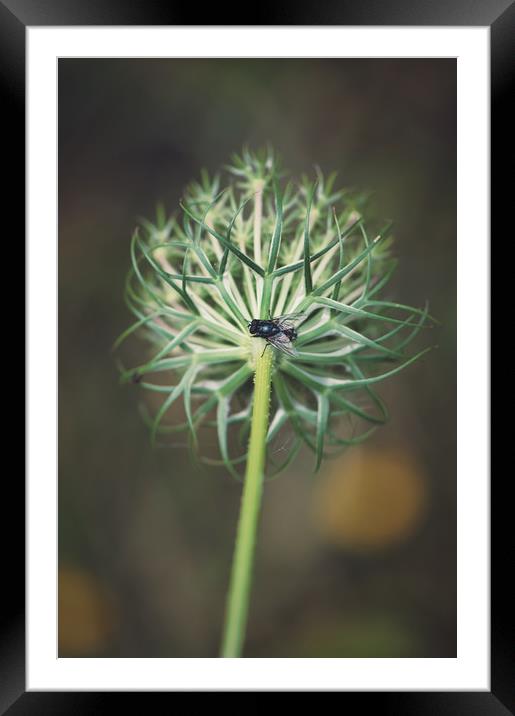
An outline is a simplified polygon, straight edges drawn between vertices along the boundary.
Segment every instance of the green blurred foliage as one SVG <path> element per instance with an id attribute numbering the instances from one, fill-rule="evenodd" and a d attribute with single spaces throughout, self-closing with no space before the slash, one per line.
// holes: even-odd
<path id="1" fill-rule="evenodd" d="M 379 389 L 391 409 L 392 420 L 371 439 L 370 450 L 394 445 L 423 465 L 428 500 L 418 528 L 393 547 L 364 554 L 344 550 L 323 540 L 311 516 L 315 484 L 310 461 L 299 458 L 283 477 L 266 484 L 246 656 L 456 656 L 456 65 L 454 60 L 272 60 L 128 60 L 59 59 L 59 556 L 63 574 L 83 574 L 61 592 L 60 655 L 148 657 L 217 655 L 241 486 L 221 470 L 193 467 L 184 446 L 153 451 L 137 407 L 141 398 L 136 387 L 120 387 L 110 347 L 114 339 L 130 322 L 122 297 L 130 236 L 138 216 L 153 216 L 159 199 L 171 210 L 178 205 L 184 186 L 205 167 L 213 172 L 246 143 L 255 148 L 270 140 L 292 172 L 314 174 L 315 163 L 325 171 L 338 170 L 340 183 L 373 191 L 377 215 L 394 221 L 399 265 L 390 296 L 416 306 L 430 301 L 431 311 L 443 324 L 428 336 L 440 348 Z M 94 620 L 96 636 L 86 638 L 88 618 Z"/>

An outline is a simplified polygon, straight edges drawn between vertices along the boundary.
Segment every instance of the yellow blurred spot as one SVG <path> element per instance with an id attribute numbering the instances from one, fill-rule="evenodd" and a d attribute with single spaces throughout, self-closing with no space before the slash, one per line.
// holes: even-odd
<path id="1" fill-rule="evenodd" d="M 314 497 L 315 524 L 323 538 L 334 545 L 349 549 L 377 549 L 402 541 L 411 535 L 420 522 L 427 499 L 426 483 L 418 466 L 409 454 L 400 450 L 373 450 L 362 448 L 353 448 L 346 455 L 332 463 L 326 463 L 325 473 L 321 475 Z"/>
<path id="2" fill-rule="evenodd" d="M 93 575 L 75 568 L 63 567 L 59 571 L 58 612 L 59 619 L 58 628 L 58 634 L 59 656 L 70 655 L 77 656 L 86 655 L 100 651 L 108 641 L 112 632 L 113 614 L 110 602 L 102 587 Z"/>

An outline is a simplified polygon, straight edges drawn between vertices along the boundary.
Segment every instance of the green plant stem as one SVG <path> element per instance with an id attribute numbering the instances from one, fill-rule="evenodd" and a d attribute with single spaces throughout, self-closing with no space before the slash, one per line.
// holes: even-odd
<path id="1" fill-rule="evenodd" d="M 246 629 L 257 527 L 262 495 L 264 474 L 266 439 L 268 424 L 273 352 L 269 347 L 263 354 L 259 353 L 256 360 L 255 382 L 249 447 L 241 505 L 227 603 L 226 616 L 221 653 L 221 657 L 240 657 Z"/>

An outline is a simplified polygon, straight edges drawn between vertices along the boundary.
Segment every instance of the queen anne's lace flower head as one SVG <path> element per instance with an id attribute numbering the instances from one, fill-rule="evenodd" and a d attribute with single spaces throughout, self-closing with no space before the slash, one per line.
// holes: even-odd
<path id="1" fill-rule="evenodd" d="M 179 214 L 167 218 L 161 208 L 155 224 L 143 219 L 131 242 L 132 266 L 126 282 L 126 300 L 137 321 L 119 337 L 117 344 L 136 331 L 153 346 L 150 360 L 122 373 L 122 378 L 158 394 L 163 400 L 150 421 L 153 438 L 186 430 L 193 445 L 197 445 L 199 428 L 215 427 L 222 462 L 235 474 L 245 459 L 252 400 L 252 377 L 257 359 L 267 343 L 248 332 L 251 319 L 268 319 L 293 313 L 297 336 L 291 352 L 273 348 L 273 385 L 267 446 L 276 445 L 286 433 L 287 450 L 268 450 L 272 469 L 281 469 L 293 459 L 303 443 L 314 451 L 316 468 L 326 454 L 361 441 L 388 417 L 385 406 L 374 390 L 374 384 L 402 369 L 425 352 L 406 358 L 404 350 L 426 321 L 428 312 L 381 299 L 396 262 L 390 255 L 389 226 L 375 228 L 365 216 L 365 198 L 345 189 L 334 190 L 335 175 L 325 178 L 318 169 L 316 182 L 286 183 L 270 150 L 255 154 L 245 149 L 241 156 L 234 156 L 223 189 L 218 175 L 210 179 L 206 172 L 186 189 Z M 171 416 L 177 400 L 183 403 L 184 419 Z M 240 454 L 232 454 L 238 444 Z"/>

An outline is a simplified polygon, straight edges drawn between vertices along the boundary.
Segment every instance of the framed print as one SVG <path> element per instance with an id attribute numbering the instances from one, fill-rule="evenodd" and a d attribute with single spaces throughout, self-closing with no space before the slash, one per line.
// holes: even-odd
<path id="1" fill-rule="evenodd" d="M 107 713 L 122 695 L 169 699 L 177 692 L 337 691 L 348 703 L 363 700 L 390 713 L 506 713 L 515 708 L 506 570 L 492 555 L 508 551 L 505 484 L 489 479 L 490 166 L 496 174 L 509 159 L 499 145 L 509 117 L 513 8 L 504 3 L 446 8 L 389 3 L 384 9 L 297 10 L 262 26 L 192 25 L 150 3 L 123 9 L 109 2 L 96 9 L 72 5 L 3 2 L 0 9 L 1 50 L 8 138 L 17 146 L 7 203 L 26 215 L 27 339 L 27 482 L 11 479 L 12 504 L 26 530 L 9 533 L 13 563 L 3 639 L 2 713 Z M 502 185 L 492 204 L 494 218 L 505 206 Z"/>

